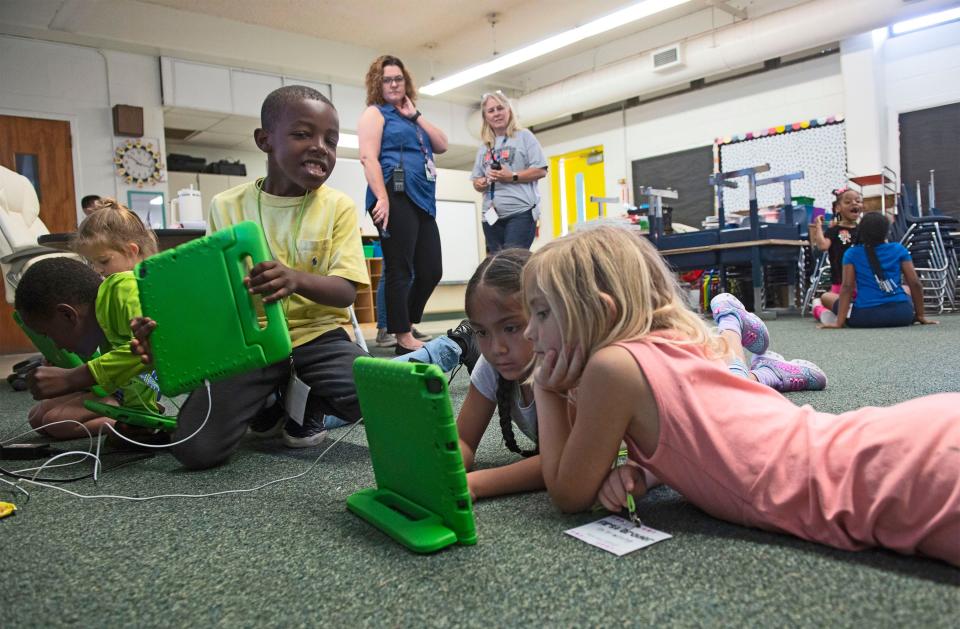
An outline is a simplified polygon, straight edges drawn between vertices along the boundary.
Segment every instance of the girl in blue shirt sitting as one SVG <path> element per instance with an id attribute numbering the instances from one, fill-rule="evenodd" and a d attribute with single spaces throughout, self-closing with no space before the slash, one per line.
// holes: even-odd
<path id="1" fill-rule="evenodd" d="M 855 245 L 847 250 L 843 256 L 842 285 L 838 301 L 833 305 L 833 312 L 838 316 L 834 324 L 822 324 L 822 328 L 860 327 L 865 328 L 909 326 L 913 323 L 932 324 L 937 322 L 925 318 L 922 288 L 915 270 L 909 251 L 901 244 L 887 242 L 890 221 L 881 213 L 870 212 L 864 215 L 861 220 Z M 906 283 L 909 292 L 901 285 L 901 277 Z"/>

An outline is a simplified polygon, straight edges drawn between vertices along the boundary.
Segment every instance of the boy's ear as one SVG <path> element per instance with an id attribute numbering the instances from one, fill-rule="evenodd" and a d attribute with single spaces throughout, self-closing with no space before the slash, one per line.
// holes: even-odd
<path id="1" fill-rule="evenodd" d="M 261 127 L 254 130 L 254 140 L 260 150 L 266 153 L 272 153 L 272 147 L 269 140 L 269 132 Z"/>
<path id="2" fill-rule="evenodd" d="M 608 323 L 615 321 L 618 314 L 618 310 L 615 301 L 609 294 L 600 291 L 599 295 L 601 301 L 604 305 L 607 312 Z"/>
<path id="3" fill-rule="evenodd" d="M 80 318 L 80 314 L 77 308 L 72 305 L 64 303 L 60 303 L 55 306 L 55 312 L 57 316 L 66 319 L 72 326 L 76 326 L 78 323 Z"/>
<path id="4" fill-rule="evenodd" d="M 125 248 L 127 252 L 128 256 L 139 257 L 141 249 L 137 243 L 132 242 L 127 244 Z"/>

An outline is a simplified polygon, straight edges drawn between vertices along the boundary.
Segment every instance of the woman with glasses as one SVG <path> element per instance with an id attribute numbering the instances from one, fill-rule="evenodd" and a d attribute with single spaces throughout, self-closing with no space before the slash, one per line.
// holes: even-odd
<path id="1" fill-rule="evenodd" d="M 386 332 L 396 336 L 396 355 L 404 354 L 423 346 L 411 324 L 420 322 L 425 305 L 442 275 L 441 243 L 436 220 L 436 171 L 433 156 L 447 151 L 447 138 L 444 132 L 426 120 L 415 105 L 417 93 L 411 76 L 399 58 L 385 54 L 374 60 L 366 75 L 367 106 L 358 123 L 360 158 L 368 185 L 366 207 L 380 233 L 384 260 L 384 292 L 377 295 L 386 301 Z"/>
<path id="2" fill-rule="evenodd" d="M 483 121 L 481 136 L 483 142 L 478 151 L 472 175 L 474 188 L 483 194 L 483 228 L 488 254 L 510 247 L 529 248 L 534 239 L 539 212 L 539 196 L 537 181 L 547 175 L 547 163 L 542 148 L 532 132 L 520 127 L 508 100 L 500 91 L 482 95 L 481 110 Z"/>

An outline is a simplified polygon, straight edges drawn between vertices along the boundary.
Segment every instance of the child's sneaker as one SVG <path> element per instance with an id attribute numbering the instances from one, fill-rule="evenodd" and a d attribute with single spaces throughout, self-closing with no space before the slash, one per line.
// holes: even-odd
<path id="1" fill-rule="evenodd" d="M 759 382 L 781 392 L 792 392 L 808 390 L 824 390 L 827 385 L 827 376 L 818 366 L 809 361 L 798 359 L 787 361 L 780 355 L 774 352 L 768 352 L 762 355 L 754 356 L 751 365 L 751 370 L 757 377 Z"/>
<path id="2" fill-rule="evenodd" d="M 460 346 L 461 350 L 460 362 L 465 365 L 471 374 L 474 367 L 480 356 L 480 351 L 475 339 L 475 332 L 467 319 L 463 319 L 456 328 L 447 331 L 447 335 L 452 339 Z"/>
<path id="3" fill-rule="evenodd" d="M 837 323 L 838 319 L 837 315 L 833 311 L 829 309 L 824 308 L 820 314 L 818 318 L 821 323 L 831 325 Z"/>
<path id="4" fill-rule="evenodd" d="M 315 420 L 311 419 L 305 419 L 302 426 L 289 418 L 283 428 L 283 441 L 286 446 L 292 448 L 305 448 L 317 446 L 324 441 L 327 433 L 323 425 L 323 417 L 320 417 Z"/>
<path id="5" fill-rule="evenodd" d="M 250 422 L 248 428 L 248 432 L 253 436 L 259 438 L 272 438 L 278 436 L 283 428 L 286 417 L 284 406 L 280 399 L 276 396 L 273 396 L 274 402 L 260 411 Z"/>
<path id="6" fill-rule="evenodd" d="M 728 315 L 733 315 L 740 323 L 741 344 L 746 350 L 755 355 L 763 354 L 769 346 L 769 334 L 766 326 L 760 318 L 754 314 L 747 311 L 741 302 L 735 297 L 728 293 L 722 293 L 711 299 L 710 306 L 714 321 L 719 325 L 721 318 Z"/>

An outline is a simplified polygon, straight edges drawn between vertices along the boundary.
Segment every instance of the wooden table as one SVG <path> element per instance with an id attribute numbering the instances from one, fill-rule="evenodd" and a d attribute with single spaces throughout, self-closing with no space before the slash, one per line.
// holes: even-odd
<path id="1" fill-rule="evenodd" d="M 801 247 L 809 245 L 809 241 L 805 240 L 769 239 L 758 240 L 717 244 L 664 250 L 660 251 L 661 255 L 666 256 L 685 254 L 710 252 L 759 246 L 763 247 L 776 246 Z"/>
<path id="2" fill-rule="evenodd" d="M 157 236 L 160 251 L 175 247 L 206 235 L 206 231 L 202 229 L 157 229 L 153 231 Z M 40 236 L 37 240 L 38 244 L 44 246 L 63 251 L 70 251 L 70 240 L 76 234 L 72 232 L 64 232 L 62 233 L 52 233 Z"/>

